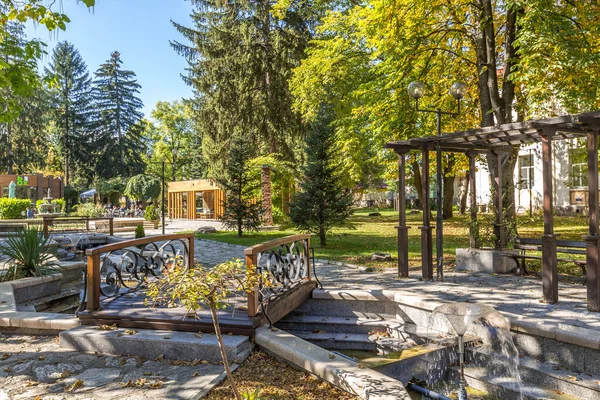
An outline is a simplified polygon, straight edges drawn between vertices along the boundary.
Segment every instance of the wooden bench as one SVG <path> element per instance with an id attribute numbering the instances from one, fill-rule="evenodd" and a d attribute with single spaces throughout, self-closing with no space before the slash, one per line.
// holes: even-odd
<path id="1" fill-rule="evenodd" d="M 542 256 L 527 254 L 527 251 L 542 251 L 542 239 L 524 238 L 516 238 L 514 245 L 514 249 L 519 251 L 518 253 L 510 252 L 501 253 L 504 256 L 514 259 L 521 268 L 521 273 L 526 273 L 526 268 L 525 261 L 528 259 L 542 260 Z M 570 262 L 579 266 L 582 270 L 583 277 L 586 277 L 586 259 L 577 259 L 567 256 L 570 255 L 586 255 L 586 243 L 582 242 L 561 240 L 556 240 L 556 246 L 557 256 L 562 255 L 556 258 L 558 262 Z"/>

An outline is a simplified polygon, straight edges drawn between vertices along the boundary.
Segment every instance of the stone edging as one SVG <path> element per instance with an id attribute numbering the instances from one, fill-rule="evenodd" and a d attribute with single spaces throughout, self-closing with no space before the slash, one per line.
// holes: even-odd
<path id="1" fill-rule="evenodd" d="M 357 363 L 341 357 L 327 350 L 312 344 L 280 329 L 271 329 L 265 325 L 255 330 L 255 343 L 272 355 L 296 367 L 309 372 L 330 383 L 365 400 L 411 400 L 409 395 L 401 382 L 373 370 L 362 367 Z"/>
<path id="2" fill-rule="evenodd" d="M 19 312 L 17 309 L 14 293 L 14 288 L 21 288 L 39 284 L 39 279 L 52 280 L 62 279 L 62 274 L 58 273 L 42 278 L 27 278 L 11 282 L 0 283 L 0 328 L 16 328 L 49 331 L 60 331 L 73 328 L 80 325 L 79 319 L 73 315 L 53 313 Z"/>
<path id="3" fill-rule="evenodd" d="M 600 350 L 600 332 L 591 329 L 573 326 L 568 324 L 540 321 L 508 312 L 498 311 L 509 320 L 511 332 L 522 333 L 537 336 L 592 349 Z M 437 306 L 448 303 L 439 300 L 429 295 L 420 295 L 397 290 L 379 290 L 372 292 L 367 290 L 323 289 L 314 289 L 311 298 L 320 299 L 353 300 L 370 301 L 386 300 L 412 307 L 431 313 Z"/>

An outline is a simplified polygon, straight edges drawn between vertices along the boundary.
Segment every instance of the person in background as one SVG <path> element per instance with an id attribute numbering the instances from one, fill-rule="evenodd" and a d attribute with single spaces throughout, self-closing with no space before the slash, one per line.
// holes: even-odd
<path id="1" fill-rule="evenodd" d="M 34 217 L 33 211 L 32 207 L 28 207 L 26 213 L 26 218 L 29 219 L 33 219 Z"/>

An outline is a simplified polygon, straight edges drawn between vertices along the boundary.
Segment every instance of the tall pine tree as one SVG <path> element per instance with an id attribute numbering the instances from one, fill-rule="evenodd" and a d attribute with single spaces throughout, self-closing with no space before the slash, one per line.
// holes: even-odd
<path id="1" fill-rule="evenodd" d="M 280 19 L 273 16 L 275 1 L 263 0 L 233 0 L 226 2 L 218 0 L 192 0 L 194 27 L 187 27 L 174 23 L 175 27 L 191 44 L 171 42 L 178 53 L 187 57 L 190 65 L 186 81 L 193 86 L 196 95 L 195 99 L 199 128 L 203 133 L 202 151 L 208 159 L 209 175 L 216 177 L 223 168 L 223 154 L 231 144 L 231 138 L 234 132 L 242 132 L 247 145 L 254 150 L 252 156 L 277 153 L 289 160 L 294 160 L 301 151 L 302 124 L 292 107 L 293 99 L 288 86 L 288 80 L 294 67 L 298 65 L 310 36 L 307 23 L 300 12 L 293 8 L 284 11 Z"/>
<path id="2" fill-rule="evenodd" d="M 301 192 L 296 193 L 290 206 L 290 216 L 293 223 L 299 230 L 319 235 L 321 247 L 326 245 L 326 234 L 335 226 L 343 226 L 351 213 L 351 206 L 353 202 L 353 196 L 352 191 L 343 186 L 343 170 L 338 162 L 339 156 L 339 144 L 336 144 L 334 130 L 331 124 L 330 114 L 323 107 L 310 129 L 306 141 L 307 164 L 303 169 L 303 179 L 301 185 Z"/>
<path id="3" fill-rule="evenodd" d="M 99 154 L 98 162 L 96 166 L 96 176 L 107 179 L 118 176 L 132 176 L 142 173 L 144 169 L 142 155 L 146 149 L 143 138 L 144 124 L 142 120 L 143 115 L 140 110 L 143 106 L 142 102 L 137 96 L 141 87 L 137 82 L 135 72 L 123 69 L 119 51 L 111 53 L 111 58 L 101 65 L 95 74 L 96 78 L 93 83 L 95 106 L 97 114 L 95 146 Z"/>
<path id="4" fill-rule="evenodd" d="M 92 152 L 90 132 L 90 114 L 92 110 L 91 81 L 86 65 L 79 53 L 71 43 L 64 41 L 58 44 L 53 52 L 51 62 L 45 70 L 46 75 L 54 80 L 56 87 L 53 105 L 55 126 L 59 137 L 57 149 L 63 160 L 63 165 L 65 181 L 65 185 L 69 184 L 74 176 L 82 178 L 84 183 L 89 183 L 93 177 L 86 165 L 89 165 L 89 156 Z"/>

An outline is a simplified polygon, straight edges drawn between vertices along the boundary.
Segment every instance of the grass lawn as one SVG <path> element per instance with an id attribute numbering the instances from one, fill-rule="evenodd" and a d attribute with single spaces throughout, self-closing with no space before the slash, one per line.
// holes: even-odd
<path id="1" fill-rule="evenodd" d="M 397 230 L 393 227 L 397 226 L 398 213 L 391 209 L 378 209 L 364 208 L 355 210 L 354 215 L 349 219 L 354 228 L 337 228 L 327 237 L 327 246 L 321 247 L 318 240 L 314 235 L 311 244 L 315 249 L 316 257 L 375 267 L 396 267 L 397 245 Z M 455 249 L 469 246 L 469 218 L 455 213 L 454 218 L 444 221 L 444 254 L 447 263 L 453 263 L 455 256 Z M 285 236 L 299 233 L 291 227 L 283 230 L 254 233 L 247 233 L 238 238 L 235 232 L 223 231 L 213 234 L 197 234 L 199 238 L 207 239 L 248 246 Z M 588 228 L 586 217 L 555 217 L 555 232 L 560 239 L 581 241 Z M 422 213 L 407 215 L 407 223 L 410 227 L 409 232 L 409 262 L 411 266 L 420 266 L 420 232 L 418 228 L 422 223 Z M 540 238 L 543 231 L 543 220 L 541 215 L 527 216 L 518 216 L 518 232 L 521 237 Z M 491 214 L 479 215 L 481 221 L 480 232 L 485 245 L 492 246 L 493 218 Z M 395 259 L 391 262 L 372 262 L 369 257 L 376 252 L 390 253 Z M 559 265 L 559 272 L 577 275 L 580 271 L 579 267 Z M 369 217 L 368 214 L 376 211 L 380 212 L 381 216 Z M 535 270 L 536 266 L 534 262 L 528 262 L 528 268 Z M 433 219 L 431 225 L 436 225 Z M 435 228 L 433 234 L 435 242 Z"/>

